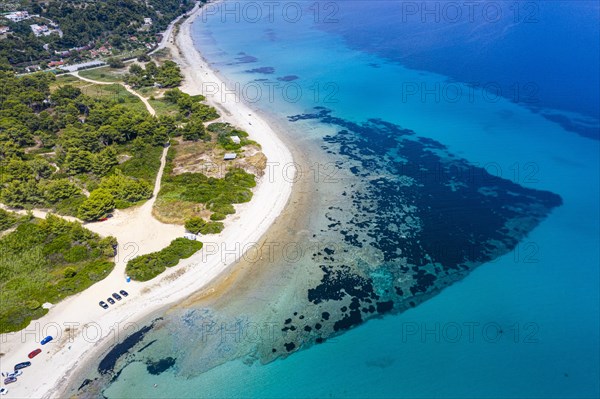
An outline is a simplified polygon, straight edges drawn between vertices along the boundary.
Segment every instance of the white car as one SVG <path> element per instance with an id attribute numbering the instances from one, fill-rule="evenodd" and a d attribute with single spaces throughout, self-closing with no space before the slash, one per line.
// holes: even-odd
<path id="1" fill-rule="evenodd" d="M 5 388 L 3 387 L 1 388 L 0 389 L 0 395 L 6 395 L 8 392 L 9 391 Z"/>
<path id="2" fill-rule="evenodd" d="M 15 378 L 20 376 L 24 373 L 23 372 L 22 370 L 18 370 L 10 373 L 8 373 L 7 377 L 13 377 Z"/>

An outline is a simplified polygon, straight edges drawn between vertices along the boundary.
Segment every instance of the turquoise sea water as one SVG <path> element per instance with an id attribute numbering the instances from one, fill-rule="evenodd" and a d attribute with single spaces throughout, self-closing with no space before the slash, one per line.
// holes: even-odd
<path id="1" fill-rule="evenodd" d="M 445 398 L 520 397 L 591 398 L 600 396 L 599 263 L 599 142 L 565 130 L 522 104 L 469 87 L 434 72 L 409 69 L 377 52 L 376 44 L 370 51 L 362 51 L 333 30 L 314 23 L 312 16 L 293 23 L 283 18 L 264 18 L 259 21 L 224 16 L 221 9 L 214 9 L 205 21 L 200 19 L 193 26 L 195 42 L 204 55 L 227 79 L 251 90 L 262 86 L 262 96 L 253 105 L 290 127 L 288 139 L 320 141 L 333 127 L 313 120 L 310 133 L 302 130 L 306 125 L 286 121 L 288 116 L 312 112 L 315 106 L 327 107 L 337 118 L 358 123 L 375 117 L 415 131 L 417 135 L 440 141 L 452 152 L 493 174 L 528 188 L 551 191 L 561 196 L 563 203 L 549 214 L 513 251 L 471 272 L 467 277 L 411 310 L 368 322 L 316 346 L 264 365 L 234 359 L 197 376 L 183 376 L 180 365 L 159 375 L 150 375 L 142 362 L 134 362 L 124 368 L 118 378 L 103 392 L 108 397 L 440 397 Z M 271 99 L 266 95 L 268 88 L 258 78 L 280 83 Z M 186 351 L 186 342 L 179 342 L 179 351 Z M 422 87 L 430 88 L 429 94 L 423 94 Z M 594 83 L 587 89 L 598 92 Z M 199 344 L 191 341 L 187 349 Z"/>

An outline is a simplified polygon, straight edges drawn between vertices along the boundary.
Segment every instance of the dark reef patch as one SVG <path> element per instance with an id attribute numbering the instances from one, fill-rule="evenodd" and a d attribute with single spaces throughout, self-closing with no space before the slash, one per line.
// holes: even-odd
<path id="1" fill-rule="evenodd" d="M 373 292 L 373 288 L 372 284 L 369 280 L 351 272 L 351 268 L 345 265 L 333 266 L 329 266 L 321 265 L 324 275 L 319 285 L 308 290 L 308 300 L 316 304 L 320 303 L 327 300 L 341 300 L 344 296 L 349 295 L 355 298 L 364 299 L 369 298 L 378 299 L 377 295 Z"/>
<path id="2" fill-rule="evenodd" d="M 279 77 L 277 79 L 278 81 L 287 82 L 293 81 L 299 79 L 299 77 L 295 75 L 285 75 L 287 76 Z"/>
<path id="3" fill-rule="evenodd" d="M 86 378 L 78 388 L 78 392 L 79 391 L 90 384 L 90 383 L 94 382 L 90 379 L 88 379 Z"/>
<path id="4" fill-rule="evenodd" d="M 153 375 L 159 375 L 170 368 L 174 366 L 176 362 L 176 358 L 168 357 L 154 362 L 149 360 L 146 363 L 146 367 L 148 372 Z"/>
<path id="5" fill-rule="evenodd" d="M 360 310 L 354 309 L 347 314 L 343 317 L 334 323 L 334 331 L 345 330 L 358 325 L 363 321 L 362 316 Z"/>
<path id="6" fill-rule="evenodd" d="M 390 300 L 391 301 L 382 302 L 378 302 L 377 305 L 377 312 L 381 314 L 388 312 L 392 310 L 394 305 L 394 302 Z"/>
<path id="7" fill-rule="evenodd" d="M 287 343 L 284 345 L 286 350 L 289 352 L 290 352 L 296 348 L 296 347 L 295 343 L 291 342 L 289 343 Z"/>
<path id="8" fill-rule="evenodd" d="M 161 318 L 157 318 L 149 325 L 143 327 L 126 338 L 121 342 L 115 345 L 104 357 L 100 362 L 98 366 L 98 372 L 102 375 L 113 371 L 116 364 L 119 359 L 130 351 L 134 346 L 140 342 L 149 331 L 151 331 L 154 325 L 158 321 L 163 319 Z"/>
<path id="9" fill-rule="evenodd" d="M 247 54 L 243 52 L 238 53 L 239 56 L 234 58 L 236 61 L 229 64 L 230 65 L 244 64 L 249 63 L 253 63 L 258 61 L 258 58 L 255 57 Z"/>
<path id="10" fill-rule="evenodd" d="M 299 330 L 297 346 L 306 341 L 321 342 L 329 336 L 356 326 L 370 318 L 411 308 L 468 275 L 474 268 L 509 252 L 556 207 L 562 204 L 560 196 L 550 192 L 528 188 L 498 176 L 451 153 L 445 145 L 431 138 L 417 136 L 413 131 L 379 119 L 358 123 L 335 117 L 330 110 L 317 106 L 313 113 L 290 116 L 289 121 L 316 120 L 336 128 L 338 133 L 323 137 L 325 153 L 337 154 L 336 167 L 351 175 L 339 187 L 344 204 L 328 207 L 323 219 L 325 228 L 312 236 L 318 242 L 321 234 L 330 240 L 337 235 L 340 246 L 335 249 L 325 248 L 312 254 L 312 259 L 322 272 L 321 280 L 307 290 L 308 307 L 317 305 L 323 322 Z M 316 330 L 322 336 L 314 337 Z"/>
<path id="11" fill-rule="evenodd" d="M 244 71 L 244 72 L 249 73 L 268 74 L 274 74 L 275 72 L 275 68 L 273 67 L 258 67 L 260 68 L 256 68 Z"/>

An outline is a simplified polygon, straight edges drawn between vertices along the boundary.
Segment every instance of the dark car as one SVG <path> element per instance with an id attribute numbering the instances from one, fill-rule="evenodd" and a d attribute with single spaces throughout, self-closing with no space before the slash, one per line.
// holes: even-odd
<path id="1" fill-rule="evenodd" d="M 120 290 L 119 293 L 125 297 L 127 297 L 129 294 L 124 290 Z"/>
<path id="2" fill-rule="evenodd" d="M 36 349 L 28 354 L 28 358 L 32 359 L 33 358 L 42 352 L 42 350 L 38 348 L 39 349 Z"/>
<path id="3" fill-rule="evenodd" d="M 4 380 L 4 384 L 7 385 L 11 383 L 13 383 L 17 381 L 17 378 L 13 377 L 9 377 L 5 379 Z"/>
<path id="4" fill-rule="evenodd" d="M 14 366 L 14 371 L 15 371 L 31 366 L 31 362 L 27 362 L 29 361 L 25 362 L 19 363 Z"/>
<path id="5" fill-rule="evenodd" d="M 44 345 L 53 340 L 53 337 L 51 336 L 46 336 L 43 340 L 42 338 L 41 345 Z"/>
<path id="6" fill-rule="evenodd" d="M 115 300 L 109 297 L 108 299 L 107 297 L 107 302 L 112 305 L 113 304 L 115 304 Z"/>
<path id="7" fill-rule="evenodd" d="M 108 309 L 109 307 L 104 301 L 100 301 L 99 304 L 103 309 Z"/>
<path id="8" fill-rule="evenodd" d="M 119 295 L 120 294 L 115 293 L 114 294 L 113 292 L 112 297 L 119 301 L 123 298 Z"/>

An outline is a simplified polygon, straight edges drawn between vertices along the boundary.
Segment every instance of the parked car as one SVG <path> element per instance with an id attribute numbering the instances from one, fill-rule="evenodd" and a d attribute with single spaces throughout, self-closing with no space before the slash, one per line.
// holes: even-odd
<path id="1" fill-rule="evenodd" d="M 114 294 L 113 292 L 112 297 L 119 301 L 123 298 L 119 295 L 120 294 L 115 293 Z"/>
<path id="2" fill-rule="evenodd" d="M 19 363 L 14 366 L 14 371 L 15 371 L 31 366 L 31 362 L 28 361 L 26 362 Z"/>
<path id="3" fill-rule="evenodd" d="M 0 395 L 6 395 L 8 392 L 9 391 L 5 388 L 3 387 L 1 388 L 0 389 Z"/>
<path id="4" fill-rule="evenodd" d="M 41 345 L 44 345 L 53 340 L 53 337 L 51 336 L 46 336 L 43 340 L 42 338 Z"/>
<path id="5" fill-rule="evenodd" d="M 17 381 L 17 378 L 15 377 L 9 377 L 5 379 L 4 380 L 4 384 L 7 385 L 13 383 Z"/>
<path id="6" fill-rule="evenodd" d="M 125 297 L 127 297 L 129 294 L 124 290 L 120 290 L 119 293 Z"/>
<path id="7" fill-rule="evenodd" d="M 109 307 L 104 301 L 100 301 L 99 303 L 99 307 L 100 306 L 104 309 L 108 309 Z"/>
<path id="8" fill-rule="evenodd" d="M 113 304 L 115 304 L 115 300 L 109 297 L 108 299 L 107 297 L 107 302 L 112 305 Z"/>
<path id="9" fill-rule="evenodd" d="M 18 377 L 24 373 L 20 370 L 16 370 L 16 371 L 9 373 L 3 373 L 1 374 L 5 377 Z"/>
<path id="10" fill-rule="evenodd" d="M 39 349 L 36 349 L 28 354 L 28 358 L 32 359 L 33 358 L 42 352 L 42 350 L 38 348 Z"/>

